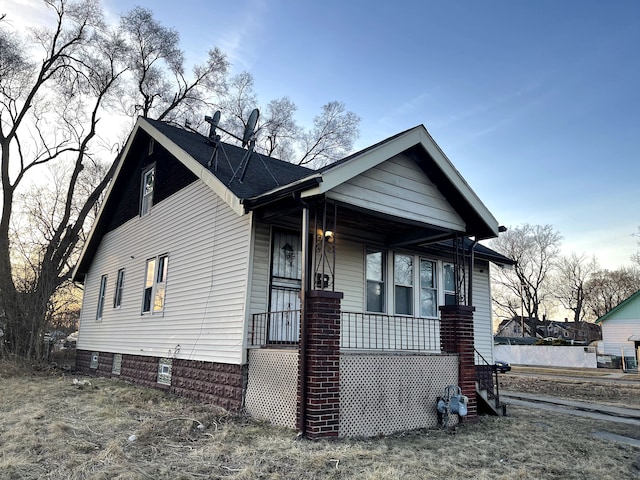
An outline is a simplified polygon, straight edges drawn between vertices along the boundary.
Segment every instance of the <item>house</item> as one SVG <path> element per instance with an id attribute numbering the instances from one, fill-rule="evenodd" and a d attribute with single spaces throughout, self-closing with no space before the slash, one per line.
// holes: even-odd
<path id="1" fill-rule="evenodd" d="M 628 370 L 637 370 L 640 359 L 640 290 L 632 295 L 595 321 L 602 327 L 602 345 L 603 353 L 613 358 L 620 359 L 620 363 L 622 367 Z"/>
<path id="2" fill-rule="evenodd" d="M 532 338 L 536 338 L 536 320 L 528 317 L 523 318 L 518 316 L 507 319 L 504 319 L 499 325 L 496 334 L 497 337 L 518 338 L 528 337 Z M 524 335 L 523 332 L 523 327 L 524 329 Z"/>
<path id="3" fill-rule="evenodd" d="M 526 338 L 549 339 L 559 339 L 569 342 L 578 343 L 586 345 L 601 338 L 600 326 L 596 324 L 587 322 L 569 322 L 567 318 L 563 321 L 558 321 L 525 317 L 523 322 L 522 317 L 518 316 L 501 321 L 496 333 L 496 337 L 503 338 Z M 522 326 L 524 325 L 525 335 L 522 334 Z"/>
<path id="4" fill-rule="evenodd" d="M 436 401 L 447 385 L 460 385 L 469 402 L 469 419 L 476 417 L 475 364 L 493 362 L 489 264 L 510 264 L 511 260 L 477 243 L 498 235 L 498 223 L 422 125 L 409 129 L 317 171 L 294 165 L 220 141 L 213 126 L 208 137 L 158 121 L 139 118 L 118 161 L 117 169 L 72 277 L 85 285 L 77 348 L 77 369 L 167 390 L 235 411 L 241 409 L 312 436 L 374 435 L 437 424 Z"/>

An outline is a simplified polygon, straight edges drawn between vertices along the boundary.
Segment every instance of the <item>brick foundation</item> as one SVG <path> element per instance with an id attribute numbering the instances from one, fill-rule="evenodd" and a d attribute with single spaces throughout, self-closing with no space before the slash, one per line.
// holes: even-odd
<path id="1" fill-rule="evenodd" d="M 339 292 L 321 291 L 309 291 L 306 296 L 306 328 L 307 332 L 306 387 L 306 419 L 304 431 L 308 437 L 313 438 L 332 436 L 338 436 L 339 432 L 340 389 L 339 379 L 340 359 L 340 311 L 343 294 Z M 299 383 L 304 373 L 300 368 L 299 375 Z M 300 395 L 298 395 L 298 413 L 300 413 Z"/>
<path id="2" fill-rule="evenodd" d="M 201 402 L 219 406 L 233 412 L 238 412 L 242 406 L 245 372 L 244 366 L 238 365 L 178 359 L 173 360 L 171 372 L 171 386 L 157 383 L 159 357 L 153 357 L 123 354 L 120 376 L 112 374 L 113 360 L 113 353 L 99 352 L 97 369 L 90 368 L 92 351 L 78 350 L 76 356 L 76 368 L 84 373 L 109 377 L 118 377 L 129 382 L 146 387 L 167 390 L 174 394 L 192 399 Z"/>
<path id="3" fill-rule="evenodd" d="M 441 318 L 441 348 L 443 352 L 459 354 L 459 384 L 463 395 L 468 396 L 468 415 L 464 417 L 466 421 L 477 421 L 477 403 L 475 385 L 474 329 L 473 314 L 475 307 L 463 305 L 459 306 L 440 306 Z"/>

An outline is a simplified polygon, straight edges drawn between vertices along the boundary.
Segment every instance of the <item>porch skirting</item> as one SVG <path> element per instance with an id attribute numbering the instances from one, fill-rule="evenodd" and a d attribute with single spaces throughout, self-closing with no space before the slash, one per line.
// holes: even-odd
<path id="1" fill-rule="evenodd" d="M 396 432 L 420 428 L 436 427 L 438 421 L 436 408 L 437 398 L 443 395 L 445 385 L 458 385 L 458 355 L 380 352 L 354 352 L 341 352 L 339 360 L 339 385 L 338 436 L 346 437 L 386 435 Z M 262 348 L 249 350 L 249 366 L 247 390 L 245 403 L 246 411 L 253 416 L 281 426 L 296 428 L 296 410 L 298 350 L 290 350 Z M 452 418 L 451 425 L 458 419 Z"/>
<path id="2" fill-rule="evenodd" d="M 166 359 L 157 357 L 78 350 L 76 356 L 76 368 L 84 373 L 117 378 L 142 386 L 167 390 L 174 394 L 221 407 L 231 412 L 239 412 L 242 407 L 243 395 L 246 373 L 242 365 L 227 364 L 179 359 Z"/>

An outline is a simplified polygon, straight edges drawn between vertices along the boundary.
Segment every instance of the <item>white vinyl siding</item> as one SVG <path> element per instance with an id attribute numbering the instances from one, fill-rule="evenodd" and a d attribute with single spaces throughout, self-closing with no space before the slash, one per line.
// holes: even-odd
<path id="1" fill-rule="evenodd" d="M 601 323 L 604 352 L 609 355 L 621 356 L 623 349 L 627 357 L 636 355 L 635 348 L 635 342 L 628 339 L 632 336 L 640 336 L 640 297 L 624 305 Z"/>
<path id="2" fill-rule="evenodd" d="M 465 223 L 459 215 L 443 196 L 435 185 L 419 167 L 410 159 L 403 155 L 398 155 L 334 188 L 327 193 L 327 197 L 346 203 L 392 215 L 459 231 L 465 231 Z"/>
<path id="3" fill-rule="evenodd" d="M 473 303 L 475 308 L 474 315 L 474 341 L 476 350 L 490 363 L 494 363 L 493 352 L 492 311 L 491 300 L 489 266 L 488 262 L 476 261 L 473 278 Z"/>
<path id="4" fill-rule="evenodd" d="M 268 311 L 268 305 L 270 266 L 270 256 L 271 230 L 269 225 L 263 223 L 255 222 L 254 232 L 253 259 L 251 285 L 250 310 L 251 314 L 260 313 L 264 313 Z"/>
<path id="5" fill-rule="evenodd" d="M 336 261 L 335 290 L 344 294 L 341 304 L 343 310 L 354 312 L 365 312 L 365 283 L 364 252 L 362 244 L 346 240 L 336 233 Z"/>
<path id="6" fill-rule="evenodd" d="M 244 335 L 251 215 L 239 216 L 201 181 L 197 181 L 156 205 L 152 214 L 135 218 L 104 236 L 86 278 L 78 349 L 164 357 L 178 350 L 177 358 L 239 364 L 242 360 L 242 346 Z M 170 259 L 163 315 L 140 315 L 146 260 L 168 251 Z M 123 291 L 124 300 L 120 309 L 105 309 L 102 322 L 88 322 L 88 312 L 96 313 L 100 275 L 104 272 L 115 274 L 121 267 L 127 270 L 127 281 Z M 114 283 L 106 289 L 116 288 Z"/>

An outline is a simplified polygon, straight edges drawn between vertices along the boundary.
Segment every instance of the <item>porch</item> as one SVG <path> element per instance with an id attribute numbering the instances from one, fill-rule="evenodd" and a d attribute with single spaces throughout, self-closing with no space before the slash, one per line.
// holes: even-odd
<path id="1" fill-rule="evenodd" d="M 473 358 L 473 308 L 466 307 L 442 307 L 440 319 L 349 312 L 340 310 L 341 293 L 311 290 L 306 296 L 306 326 L 301 323 L 301 310 L 255 314 L 253 318 L 248 356 L 248 381 L 244 407 L 250 414 L 290 428 L 296 428 L 312 437 L 331 436 L 372 436 L 406 430 L 435 427 L 439 422 L 435 404 L 447 385 L 462 385 L 464 394 L 469 397 L 470 419 L 475 417 L 475 392 Z M 297 332 L 306 331 L 306 342 L 299 342 Z M 467 355 L 470 341 L 472 356 Z"/>

